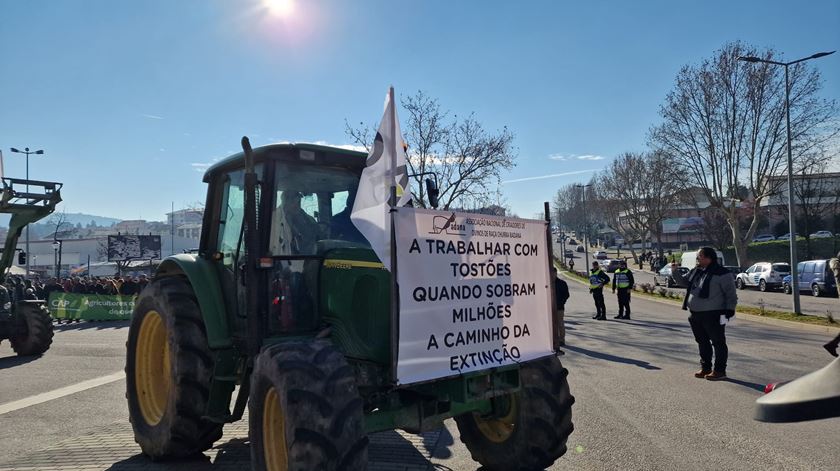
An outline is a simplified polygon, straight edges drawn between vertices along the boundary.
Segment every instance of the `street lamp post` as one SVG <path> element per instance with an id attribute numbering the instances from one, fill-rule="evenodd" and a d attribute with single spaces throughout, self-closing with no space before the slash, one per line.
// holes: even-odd
<path id="1" fill-rule="evenodd" d="M 811 56 L 788 62 L 780 62 L 763 59 L 753 56 L 742 56 L 737 59 L 741 61 L 753 63 L 762 63 L 783 66 L 785 73 L 785 101 L 786 117 L 788 166 L 787 171 L 788 175 L 788 200 L 789 230 L 790 234 L 789 241 L 790 249 L 793 310 L 796 314 L 801 314 L 799 282 L 797 264 L 796 235 L 796 227 L 794 213 L 793 190 L 793 168 L 791 142 L 790 113 L 789 97 L 790 93 L 789 70 L 789 66 L 797 63 L 830 55 L 836 51 L 816 53 Z"/>
<path id="2" fill-rule="evenodd" d="M 61 246 L 61 244 L 58 240 L 54 240 L 52 246 L 54 249 L 54 266 L 55 278 L 58 279 L 59 277 L 59 271 L 58 252 Z"/>
<path id="3" fill-rule="evenodd" d="M 586 265 L 585 270 L 587 274 L 590 269 L 589 258 L 589 233 L 587 217 L 586 210 L 586 189 L 592 186 L 594 186 L 591 184 L 582 185 L 578 184 L 574 186 L 582 189 L 582 195 L 584 223 L 584 237 L 585 259 Z"/>
<path id="4" fill-rule="evenodd" d="M 29 194 L 29 187 L 28 183 L 29 179 L 29 154 L 41 155 L 45 154 L 43 150 L 30 151 L 30 149 L 26 146 L 22 152 L 16 148 L 10 148 L 11 152 L 16 153 L 21 153 L 26 155 L 26 178 L 27 182 L 26 187 L 26 193 Z M 27 256 L 26 259 L 26 273 L 25 277 L 29 279 L 30 267 L 30 263 L 29 254 L 30 250 L 29 243 L 30 238 L 29 235 L 29 225 L 27 225 L 25 233 L 25 248 Z M 27 204 L 29 201 L 27 197 Z"/>

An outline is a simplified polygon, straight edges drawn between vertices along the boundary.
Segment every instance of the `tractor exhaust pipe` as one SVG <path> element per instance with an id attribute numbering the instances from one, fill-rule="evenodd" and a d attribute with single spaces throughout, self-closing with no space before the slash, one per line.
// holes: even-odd
<path id="1" fill-rule="evenodd" d="M 259 352 L 261 344 L 262 318 L 259 311 L 260 307 L 258 296 L 258 273 L 257 269 L 260 246 L 259 231 L 257 227 L 257 214 L 256 191 L 258 180 L 254 168 L 254 159 L 252 147 L 247 136 L 242 136 L 241 144 L 245 158 L 246 172 L 244 176 L 245 188 L 244 193 L 244 207 L 245 241 L 247 247 L 243 282 L 245 286 L 246 294 L 248 341 L 247 339 L 248 355 L 252 362 Z"/>

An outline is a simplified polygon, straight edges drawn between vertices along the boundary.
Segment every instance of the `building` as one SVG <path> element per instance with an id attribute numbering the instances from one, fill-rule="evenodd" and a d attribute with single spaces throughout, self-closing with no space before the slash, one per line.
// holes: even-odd
<path id="1" fill-rule="evenodd" d="M 167 224 L 176 227 L 188 224 L 201 224 L 203 220 L 203 209 L 193 208 L 187 208 L 168 213 L 167 214 Z"/>
<path id="2" fill-rule="evenodd" d="M 813 228 L 814 231 L 828 229 L 837 232 L 835 219 L 840 211 L 840 172 L 821 173 L 793 175 L 795 209 L 801 218 L 802 212 L 823 215 L 823 223 L 826 227 Z M 787 176 L 782 176 L 771 177 L 771 183 L 777 187 L 778 191 L 770 197 L 761 202 L 762 211 L 766 211 L 767 223 L 767 232 L 773 234 L 772 228 L 781 226 L 788 221 L 788 187 Z M 787 228 L 783 232 L 788 233 Z"/>

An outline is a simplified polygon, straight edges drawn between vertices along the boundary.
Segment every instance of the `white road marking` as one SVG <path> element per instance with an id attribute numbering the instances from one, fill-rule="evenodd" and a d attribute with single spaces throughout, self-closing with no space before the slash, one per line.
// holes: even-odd
<path id="1" fill-rule="evenodd" d="M 0 405 L 0 415 L 53 400 L 124 379 L 125 375 L 124 371 L 120 371 L 108 375 L 84 381 L 50 391 Z"/>

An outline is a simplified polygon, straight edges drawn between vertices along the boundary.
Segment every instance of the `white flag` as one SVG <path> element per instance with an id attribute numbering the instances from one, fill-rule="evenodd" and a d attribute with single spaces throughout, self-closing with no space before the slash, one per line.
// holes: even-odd
<path id="1" fill-rule="evenodd" d="M 397 206 L 403 206 L 412 200 L 408 180 L 405 148 L 396 114 L 393 86 L 386 97 L 383 116 L 364 170 L 361 177 L 351 216 L 351 220 L 369 242 L 386 269 L 391 268 L 390 249 L 391 222 L 388 202 L 392 185 L 396 186 Z"/>

